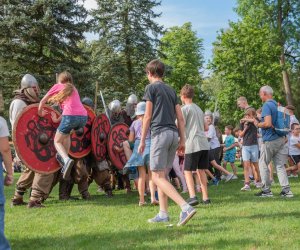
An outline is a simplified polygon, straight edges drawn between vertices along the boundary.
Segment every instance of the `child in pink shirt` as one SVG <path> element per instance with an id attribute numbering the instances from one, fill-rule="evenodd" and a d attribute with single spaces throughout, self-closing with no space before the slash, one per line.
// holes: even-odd
<path id="1" fill-rule="evenodd" d="M 39 105 L 38 113 L 41 117 L 45 115 L 45 111 L 43 110 L 43 106 L 48 102 L 55 103 L 59 104 L 62 110 L 62 116 L 57 120 L 53 114 L 52 117 L 53 121 L 57 121 L 61 120 L 60 124 L 55 135 L 54 142 L 55 147 L 58 153 L 57 156 L 58 159 L 62 159 L 63 165 L 62 171 L 64 179 L 69 179 L 70 173 L 75 162 L 67 155 L 70 149 L 71 140 L 70 139 L 70 132 L 74 129 L 76 130 L 82 127 L 84 127 L 87 121 L 87 112 L 81 102 L 80 97 L 77 90 L 73 84 L 73 80 L 71 74 L 68 72 L 61 72 L 58 77 L 58 81 L 48 92 L 41 101 Z"/>

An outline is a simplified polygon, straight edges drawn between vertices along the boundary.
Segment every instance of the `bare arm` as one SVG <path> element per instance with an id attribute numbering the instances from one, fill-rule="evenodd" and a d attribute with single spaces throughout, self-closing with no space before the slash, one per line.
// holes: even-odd
<path id="1" fill-rule="evenodd" d="M 135 140 L 135 133 L 132 131 L 131 130 L 129 136 L 128 141 L 130 142 L 134 142 Z"/>
<path id="2" fill-rule="evenodd" d="M 204 119 L 204 131 L 208 131 L 209 130 L 209 126 L 208 125 L 205 121 Z M 211 139 L 209 138 L 208 138 L 209 140 Z"/>
<path id="3" fill-rule="evenodd" d="M 180 143 L 178 151 L 183 151 L 184 154 L 185 142 L 185 123 L 182 112 L 181 108 L 179 104 L 177 104 L 175 108 L 177 120 L 178 127 L 180 140 L 179 145 Z"/>
<path id="4" fill-rule="evenodd" d="M 300 143 L 294 145 L 296 146 L 296 147 L 300 149 Z"/>
<path id="5" fill-rule="evenodd" d="M 272 118 L 271 116 L 268 116 L 264 117 L 264 122 L 255 122 L 255 125 L 260 128 L 271 128 L 272 126 Z"/>
<path id="6" fill-rule="evenodd" d="M 45 95 L 42 99 L 39 104 L 38 110 L 38 114 L 39 116 L 43 116 L 44 115 L 43 112 L 43 108 L 47 102 L 50 97 L 51 96 Z"/>
<path id="7" fill-rule="evenodd" d="M 4 184 L 8 186 L 13 184 L 13 178 L 12 161 L 12 157 L 10 148 L 9 143 L 8 137 L 1 137 L 0 140 L 0 152 L 2 156 L 7 174 L 4 181 Z M 2 167 L 1 165 L 0 167 Z"/>

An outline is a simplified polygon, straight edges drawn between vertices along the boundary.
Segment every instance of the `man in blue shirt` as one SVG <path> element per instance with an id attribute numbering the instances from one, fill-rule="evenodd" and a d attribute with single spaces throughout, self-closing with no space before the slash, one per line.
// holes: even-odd
<path id="1" fill-rule="evenodd" d="M 290 191 L 290 187 L 285 167 L 288 157 L 288 147 L 286 143 L 286 136 L 279 136 L 274 129 L 274 125 L 276 121 L 277 117 L 277 102 L 273 100 L 273 89 L 269 86 L 263 86 L 260 90 L 259 94 L 261 99 L 264 103 L 262 109 L 262 117 L 261 122 L 256 122 L 256 126 L 262 129 L 262 137 L 263 143 L 261 149 L 261 155 L 260 159 L 259 164 L 263 187 L 262 186 L 262 191 L 255 195 L 262 197 L 272 197 L 273 195 L 270 189 L 271 184 L 268 165 L 269 165 L 273 159 L 277 172 L 279 182 L 282 188 L 281 196 L 290 198 L 293 197 L 293 193 Z"/>

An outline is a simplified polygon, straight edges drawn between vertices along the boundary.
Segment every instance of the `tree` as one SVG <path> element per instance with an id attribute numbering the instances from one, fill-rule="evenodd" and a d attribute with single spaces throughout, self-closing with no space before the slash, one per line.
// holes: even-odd
<path id="1" fill-rule="evenodd" d="M 187 83 L 193 85 L 199 90 L 202 78 L 201 74 L 201 70 L 203 66 L 204 61 L 203 56 L 203 40 L 197 37 L 197 33 L 192 30 L 192 23 L 184 23 L 182 27 L 175 26 L 166 31 L 161 40 L 162 43 L 160 47 L 160 51 L 162 52 L 163 56 L 162 61 L 168 66 L 169 70 L 166 76 L 166 81 L 171 85 L 178 91 L 180 90 L 183 85 Z"/>
<path id="2" fill-rule="evenodd" d="M 84 32 L 87 30 L 88 24 L 86 20 L 88 14 L 81 1 L 71 0 L 44 0 L 34 1 L 30 0 L 18 1 L 0 0 L 0 80 L 5 91 L 6 100 L 8 101 L 11 96 L 12 89 L 18 88 L 22 76 L 26 73 L 30 73 L 36 76 L 40 83 L 42 89 L 48 88 L 50 83 L 55 81 L 55 73 L 65 70 L 69 70 L 74 74 L 75 81 L 81 77 L 83 66 L 86 65 L 88 57 L 83 53 L 80 47 L 80 42 L 84 40 Z"/>
<path id="3" fill-rule="evenodd" d="M 235 23 L 231 22 L 228 30 L 220 32 L 214 45 L 214 50 L 213 59 L 210 66 L 214 73 L 212 77 L 205 82 L 205 85 L 208 86 L 214 82 L 213 86 L 217 85 L 212 93 L 211 88 L 207 88 L 210 94 L 215 94 L 218 101 L 221 113 L 223 117 L 223 121 L 229 124 L 236 124 L 241 116 L 240 112 L 236 107 L 236 101 L 239 96 L 246 96 L 251 105 L 257 108 L 262 104 L 257 95 L 260 87 L 267 84 L 272 86 L 276 90 L 276 97 L 279 101 L 283 101 L 283 92 L 280 87 L 280 74 L 281 68 L 278 62 L 278 53 L 281 47 L 275 45 L 271 42 L 274 38 L 274 35 L 266 24 L 262 24 L 246 16 L 242 21 Z"/>
<path id="4" fill-rule="evenodd" d="M 98 8 L 91 11 L 94 23 L 93 31 L 99 35 L 99 40 L 93 43 L 93 67 L 99 71 L 94 73 L 102 88 L 107 88 L 113 86 L 115 92 L 124 93 L 129 94 L 139 88 L 142 84 L 144 89 L 145 78 L 144 69 L 146 64 L 157 56 L 156 46 L 159 42 L 158 37 L 162 31 L 162 27 L 153 20 L 161 15 L 156 13 L 152 10 L 161 4 L 155 0 L 97 0 Z"/>
<path id="5" fill-rule="evenodd" d="M 239 0 L 237 11 L 241 17 L 249 17 L 262 23 L 269 26 L 271 30 L 276 36 L 272 40 L 275 46 L 280 46 L 280 50 L 278 53 L 278 58 L 282 71 L 283 86 L 285 90 L 287 103 L 292 105 L 293 99 L 291 88 L 291 84 L 289 75 L 295 63 L 299 62 L 300 56 L 300 46 L 299 48 L 300 38 L 299 34 L 300 30 L 300 0 L 255 0 L 251 1 L 245 0 Z"/>

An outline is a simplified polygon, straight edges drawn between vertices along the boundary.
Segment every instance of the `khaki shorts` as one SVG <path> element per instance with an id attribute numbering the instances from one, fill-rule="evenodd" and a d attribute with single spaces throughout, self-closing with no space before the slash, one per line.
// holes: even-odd
<path id="1" fill-rule="evenodd" d="M 176 131 L 171 130 L 167 130 L 154 135 L 151 139 L 150 160 L 150 170 L 153 171 L 162 171 L 168 168 L 172 168 L 173 163 L 178 145 L 178 132 Z"/>

